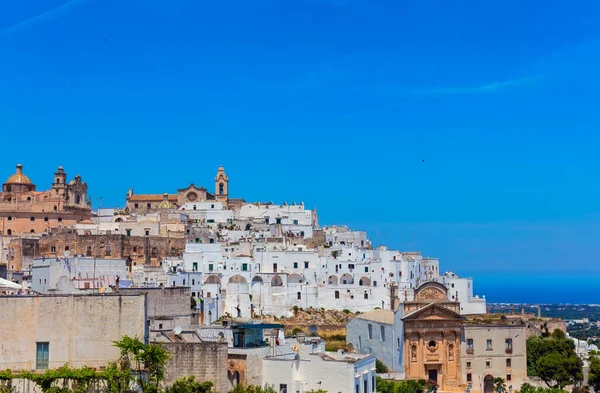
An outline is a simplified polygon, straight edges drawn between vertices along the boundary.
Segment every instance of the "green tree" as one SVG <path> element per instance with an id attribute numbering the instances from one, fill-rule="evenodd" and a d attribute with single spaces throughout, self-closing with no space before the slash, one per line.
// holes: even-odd
<path id="1" fill-rule="evenodd" d="M 388 367 L 382 361 L 378 359 L 376 359 L 376 373 L 388 373 L 389 371 Z"/>
<path id="2" fill-rule="evenodd" d="M 181 378 L 174 382 L 171 386 L 166 388 L 165 393 L 211 393 L 213 384 L 210 382 L 196 382 L 194 377 L 192 376 L 186 378 Z"/>
<path id="3" fill-rule="evenodd" d="M 600 392 L 600 360 L 597 356 L 592 356 L 589 360 L 589 365 L 588 384 L 593 388 L 595 392 Z"/>
<path id="4" fill-rule="evenodd" d="M 500 377 L 496 377 L 493 381 L 494 383 L 494 387 L 497 392 L 504 392 L 508 389 L 506 389 L 505 379 Z"/>
<path id="5" fill-rule="evenodd" d="M 125 336 L 120 340 L 113 343 L 121 350 L 122 369 L 130 369 L 135 372 L 139 386 L 141 387 L 144 393 L 152 393 L 158 391 L 159 384 L 164 379 L 166 362 L 169 358 L 168 352 L 162 347 L 156 344 L 145 344 L 138 339 Z M 148 371 L 148 381 L 144 380 L 143 371 Z M 133 361 L 136 367 L 131 367 Z"/>
<path id="6" fill-rule="evenodd" d="M 229 393 L 276 393 L 276 390 L 271 386 L 267 385 L 266 384 L 264 388 L 259 386 L 250 385 L 246 386 L 241 386 L 243 385 L 239 384 L 234 387 L 234 389 Z"/>
<path id="7" fill-rule="evenodd" d="M 413 380 L 397 381 L 385 380 L 379 377 L 377 377 L 376 391 L 383 393 L 423 393 L 425 381 L 417 381 Z"/>
<path id="8" fill-rule="evenodd" d="M 573 385 L 583 381 L 583 362 L 576 356 L 574 342 L 567 338 L 563 331 L 557 329 L 547 337 L 530 337 L 527 341 L 527 370 L 529 376 L 537 376 L 541 378 L 549 388 L 557 388 L 561 389 L 568 385 Z"/>

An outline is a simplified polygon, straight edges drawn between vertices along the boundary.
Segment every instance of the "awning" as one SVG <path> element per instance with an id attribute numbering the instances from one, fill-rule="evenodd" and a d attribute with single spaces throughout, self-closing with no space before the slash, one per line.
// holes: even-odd
<path id="1" fill-rule="evenodd" d="M 9 289 L 14 289 L 19 290 L 17 289 L 22 289 L 22 287 L 20 284 L 14 283 L 5 279 L 1 278 L 0 279 L 0 288 Z"/>

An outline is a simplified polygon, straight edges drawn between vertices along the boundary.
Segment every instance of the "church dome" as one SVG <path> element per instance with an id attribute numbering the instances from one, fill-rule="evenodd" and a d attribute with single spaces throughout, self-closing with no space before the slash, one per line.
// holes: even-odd
<path id="1" fill-rule="evenodd" d="M 32 183 L 28 177 L 22 173 L 22 165 L 18 164 L 16 168 L 16 173 L 9 177 L 7 181 L 6 180 L 6 184 L 28 184 L 28 185 L 32 184 Z"/>
<path id="2" fill-rule="evenodd" d="M 159 209 L 175 209 L 176 207 L 175 205 L 168 200 L 168 193 L 164 193 L 163 196 L 163 200 L 158 206 Z"/>

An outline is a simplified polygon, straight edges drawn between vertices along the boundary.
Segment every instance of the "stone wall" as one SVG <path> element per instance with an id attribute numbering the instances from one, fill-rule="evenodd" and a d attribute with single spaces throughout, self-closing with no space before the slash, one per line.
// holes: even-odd
<path id="1" fill-rule="evenodd" d="M 0 370 L 11 369 L 15 371 L 36 369 L 36 343 L 48 343 L 49 353 L 49 368 L 58 368 L 68 363 L 75 367 L 104 367 L 110 362 L 118 361 L 120 354 L 119 350 L 113 345 L 113 341 L 121 339 L 125 335 L 142 339 L 146 336 L 145 295 L 104 294 L 99 295 L 31 296 L 0 296 L 1 324 L 6 327 L 0 339 Z"/>
<path id="2" fill-rule="evenodd" d="M 213 392 L 226 393 L 228 390 L 228 380 L 227 376 L 228 368 L 227 364 L 228 354 L 227 343 L 207 342 L 199 343 L 165 343 L 159 344 L 168 351 L 171 355 L 166 365 L 165 384 L 170 385 L 178 379 L 183 377 L 194 376 L 197 382 L 209 381 L 213 383 Z"/>
<path id="3" fill-rule="evenodd" d="M 106 257 L 124 259 L 131 258 L 133 265 L 142 264 L 149 264 L 156 267 L 162 259 L 168 256 L 174 256 L 181 255 L 185 247 L 185 240 L 181 238 L 168 238 L 152 236 L 147 237 L 141 236 L 111 235 L 79 235 L 74 231 L 62 231 L 40 239 L 36 254 L 37 257 L 51 257 L 64 255 L 66 249 L 72 254 L 83 255 L 89 257 L 105 258 Z"/>

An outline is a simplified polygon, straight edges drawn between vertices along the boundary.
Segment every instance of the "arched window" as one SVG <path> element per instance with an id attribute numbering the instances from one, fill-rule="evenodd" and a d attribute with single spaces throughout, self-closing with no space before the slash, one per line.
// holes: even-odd
<path id="1" fill-rule="evenodd" d="M 219 194 L 222 194 L 220 195 L 224 194 L 224 185 L 225 184 L 221 183 L 219 185 Z"/>
<path id="2" fill-rule="evenodd" d="M 60 216 L 58 219 L 58 222 L 62 222 L 62 218 Z"/>
<path id="3" fill-rule="evenodd" d="M 76 197 L 76 204 L 80 204 L 81 198 L 79 194 L 77 194 Z"/>
<path id="4" fill-rule="evenodd" d="M 368 338 L 371 339 L 373 338 L 373 329 L 372 324 L 368 324 Z"/>
<path id="5" fill-rule="evenodd" d="M 339 299 L 339 291 L 336 290 L 334 294 L 335 299 Z"/>
<path id="6" fill-rule="evenodd" d="M 32 229 L 31 228 L 30 233 L 35 233 L 35 231 L 36 230 Z"/>
<path id="7" fill-rule="evenodd" d="M 7 235 L 10 235 L 8 236 L 12 235 L 12 230 L 10 229 L 7 230 Z"/>
<path id="8" fill-rule="evenodd" d="M 48 217 L 44 217 L 44 221 L 47 222 L 49 221 L 49 218 Z"/>
<path id="9" fill-rule="evenodd" d="M 10 221 L 12 220 L 12 216 L 8 216 L 7 220 L 8 218 L 8 221 Z"/>

